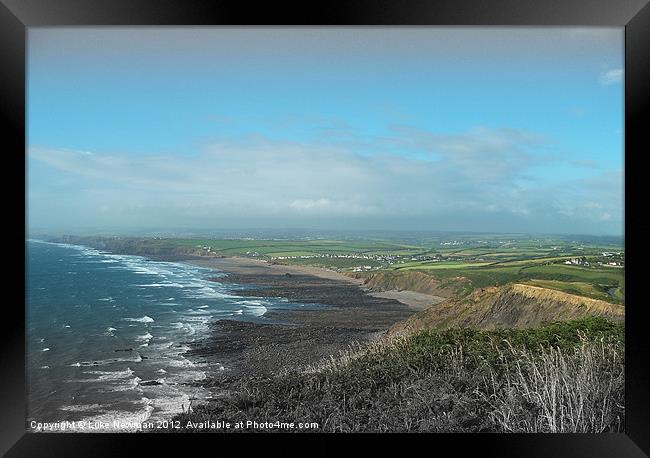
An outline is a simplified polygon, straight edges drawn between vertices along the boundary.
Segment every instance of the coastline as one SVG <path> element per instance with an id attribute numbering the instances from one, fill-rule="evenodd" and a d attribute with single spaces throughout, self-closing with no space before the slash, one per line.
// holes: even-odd
<path id="1" fill-rule="evenodd" d="M 356 285 L 367 294 L 374 297 L 395 300 L 417 311 L 445 300 L 443 297 L 406 290 L 372 291 L 365 287 L 362 279 L 351 277 L 329 269 L 319 267 L 276 264 L 269 263 L 268 261 L 234 256 L 230 257 L 206 257 L 197 258 L 180 261 L 194 265 L 215 269 L 231 274 L 246 275 L 298 275 L 307 275 Z"/>
<path id="2" fill-rule="evenodd" d="M 197 266 L 214 270 L 215 277 L 202 280 L 212 280 L 222 284 L 234 296 L 285 299 L 289 306 L 269 309 L 260 317 L 243 321 L 238 317 L 217 319 L 209 323 L 206 335 L 193 342 L 184 342 L 187 348 L 181 355 L 192 361 L 212 368 L 203 379 L 188 380 L 181 384 L 205 391 L 207 396 L 200 400 L 190 394 L 187 402 L 209 403 L 233 388 L 246 377 L 268 377 L 279 372 L 297 370 L 314 366 L 358 345 L 375 340 L 381 336 L 394 324 L 411 316 L 425 305 L 435 303 L 437 297 L 406 291 L 371 292 L 364 284 L 363 279 L 354 278 L 332 270 L 316 267 L 273 264 L 263 260 L 240 257 L 216 257 L 180 254 L 176 255 L 135 255 L 152 261 L 169 262 Z M 158 392 L 160 383 L 148 378 L 137 386 Z"/>
<path id="3" fill-rule="evenodd" d="M 239 256 L 223 257 L 215 257 L 205 256 L 199 258 L 189 259 L 184 262 L 202 267 L 214 268 L 228 273 L 245 274 L 261 274 L 272 275 L 297 274 L 312 275 L 317 277 L 342 281 L 361 285 L 364 281 L 328 269 L 310 266 L 301 266 L 278 264 L 273 264 L 265 260 L 249 258 Z"/>
<path id="4" fill-rule="evenodd" d="M 284 298 L 293 303 L 304 304 L 304 308 L 291 308 L 267 311 L 259 322 L 224 319 L 211 323 L 211 336 L 195 343 L 187 353 L 188 357 L 220 364 L 225 368 L 196 383 L 213 391 L 213 397 L 218 398 L 219 394 L 234 389 L 240 380 L 247 377 L 268 377 L 274 373 L 308 368 L 359 345 L 378 339 L 394 324 L 411 316 L 424 306 L 439 302 L 442 298 L 406 291 L 371 292 L 363 285 L 363 281 L 331 270 L 308 266 L 291 266 L 274 264 L 261 260 L 237 257 L 206 257 L 202 259 L 195 258 L 182 261 L 193 265 L 215 269 L 226 274 L 213 279 L 224 284 L 236 284 L 238 288 L 228 291 L 232 295 Z"/>
<path id="5" fill-rule="evenodd" d="M 137 412 L 138 422 L 120 422 L 115 431 L 165 432 L 149 429 L 155 402 L 174 400 L 161 411 L 158 403 L 155 408 L 162 421 L 200 421 L 204 418 L 246 419 L 263 413 L 275 419 L 285 404 L 297 408 L 309 407 L 320 425 L 328 425 L 330 403 L 342 401 L 335 396 L 343 392 L 356 393 L 357 399 L 365 400 L 367 391 L 359 390 L 359 381 L 383 367 L 384 360 L 368 368 L 365 364 L 348 366 L 329 387 L 312 398 L 315 377 L 329 377 L 331 373 L 317 369 L 348 349 L 384 337 L 388 329 L 397 322 L 408 322 L 418 309 L 418 300 L 426 305 L 432 296 L 405 291 L 371 292 L 363 281 L 331 270 L 311 267 L 278 265 L 256 259 L 201 257 L 195 255 L 153 256 L 135 255 L 140 259 L 118 256 L 132 272 L 151 275 L 161 271 L 173 278 L 163 280 L 181 291 L 185 287 L 211 291 L 212 295 L 195 296 L 191 294 L 184 296 L 201 314 L 208 307 L 203 300 L 225 298 L 225 303 L 243 304 L 264 311 L 246 316 L 240 308 L 228 309 L 230 313 L 207 317 L 196 341 L 170 339 L 184 347 L 179 354 L 189 362 L 212 366 L 199 377 L 182 370 L 186 381 L 171 383 L 183 396 L 184 404 L 179 404 L 179 398 L 159 391 L 167 386 L 166 380 L 144 376 L 139 372 L 131 381 L 128 391 L 142 387 L 152 393 L 139 392 L 146 404 L 144 412 Z M 357 418 L 399 418 L 403 402 L 402 398 L 393 398 L 394 390 L 392 382 L 376 397 L 389 400 L 389 405 L 355 405 L 336 422 L 349 421 L 349 428 L 374 429 L 375 424 L 357 424 Z M 402 393 L 419 384 L 421 374 L 408 365 L 412 358 L 397 355 L 397 378 Z M 417 391 L 405 401 L 410 404 L 424 401 L 422 411 L 427 419 L 431 403 Z M 126 371 L 92 371 L 109 384 L 115 374 L 132 376 L 133 372 L 127 367 Z M 85 416 L 87 410 L 75 407 L 102 407 L 103 403 L 70 403 L 68 411 Z M 132 318 L 141 314 L 121 314 L 118 319 L 147 323 L 155 321 L 148 316 Z M 605 323 L 585 321 L 579 325 L 598 332 Z M 369 284 L 379 288 L 392 282 L 377 281 L 375 276 Z M 103 364 L 103 360 L 94 362 L 69 364 L 83 367 Z M 143 284 L 137 279 L 137 287 L 163 287 L 159 283 Z M 205 397 L 194 396 L 188 391 L 197 389 L 205 393 Z M 544 290 L 546 294 L 563 294 L 532 286 L 532 290 Z M 565 331 L 575 332 L 572 321 L 565 326 Z M 621 329 L 611 331 L 621 343 Z M 451 394 L 443 389 L 437 398 L 446 398 Z M 313 406 L 301 403 L 303 399 L 315 399 Z M 98 301 L 114 302 L 112 297 L 101 297 Z M 149 264 L 147 260 L 162 261 L 162 265 Z M 403 424 L 399 421 L 388 424 L 398 428 Z M 458 417 L 465 421 L 466 413 L 463 409 Z M 438 310 L 448 307 L 448 303 L 431 309 Z M 146 349 L 153 336 L 147 333 Z M 102 422 L 101 430 L 109 427 L 109 422 Z M 400 374 L 410 373 L 416 376 L 403 378 Z M 374 379 L 365 379 L 372 386 L 376 385 Z M 134 350 L 120 347 L 114 352 Z M 81 428 L 78 432 L 99 432 Z M 539 343 L 532 330 L 533 343 Z M 112 255 L 98 252 L 92 255 Z M 176 278 L 176 268 L 182 273 Z M 516 336 L 519 330 L 509 331 Z M 148 355 L 139 359 L 153 359 Z M 160 318 L 152 313 L 157 323 Z"/>

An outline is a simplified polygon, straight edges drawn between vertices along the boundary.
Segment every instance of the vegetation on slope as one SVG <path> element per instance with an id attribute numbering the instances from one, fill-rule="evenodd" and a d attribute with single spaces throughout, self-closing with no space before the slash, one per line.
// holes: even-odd
<path id="1" fill-rule="evenodd" d="M 514 282 L 523 282 L 615 303 L 624 303 L 625 290 L 624 255 L 622 248 L 615 245 L 601 246 L 569 240 L 537 239 L 518 239 L 513 236 L 476 236 L 467 240 L 457 234 L 451 242 L 441 239 L 406 242 L 384 240 L 222 239 L 191 238 L 85 237 L 67 236 L 55 237 L 54 240 L 91 246 L 123 254 L 132 254 L 171 259 L 196 256 L 246 256 L 278 263 L 316 266 L 333 269 L 368 278 L 369 286 L 373 290 L 405 289 L 447 297 L 469 294 L 477 288 L 503 285 Z"/>
<path id="2" fill-rule="evenodd" d="M 455 282 L 457 278 L 464 278 L 465 282 L 457 285 L 460 294 L 468 294 L 477 288 L 485 288 L 491 286 L 498 286 L 513 282 L 520 282 L 553 281 L 548 286 L 562 290 L 569 290 L 592 297 L 615 303 L 622 303 L 624 299 L 624 270 L 605 267 L 588 267 L 570 266 L 556 263 L 540 264 L 532 262 L 524 264 L 494 264 L 472 267 L 465 266 L 460 268 L 455 267 L 433 270 L 423 270 L 429 275 L 441 281 Z M 620 295 L 610 296 L 606 291 L 613 289 L 620 289 Z M 585 289 L 585 284 L 589 285 L 589 289 Z"/>
<path id="3" fill-rule="evenodd" d="M 411 333 L 424 329 L 434 328 L 473 327 L 483 329 L 492 329 L 502 327 L 530 328 L 554 321 L 566 321 L 593 316 L 601 316 L 617 321 L 623 321 L 625 308 L 621 305 L 581 296 L 569 294 L 556 290 L 521 284 L 510 284 L 510 285 L 480 289 L 463 298 L 452 298 L 438 304 L 432 305 L 418 312 L 404 321 L 395 324 L 389 331 L 391 335 Z"/>
<path id="4" fill-rule="evenodd" d="M 241 379 L 229 395 L 176 417 L 182 427 L 188 422 L 219 421 L 318 422 L 318 431 L 333 431 L 528 432 L 594 432 L 623 431 L 624 425 L 624 326 L 597 316 L 570 322 L 556 323 L 533 329 L 504 329 L 488 331 L 469 329 L 432 330 L 351 351 L 319 367 L 297 372 L 280 374 L 268 379 Z"/>
<path id="5" fill-rule="evenodd" d="M 378 271 L 373 273 L 347 274 L 355 278 L 363 278 L 365 286 L 372 291 L 407 290 L 444 297 L 451 297 L 457 295 L 464 288 L 467 283 L 467 279 L 461 277 L 450 279 L 440 280 L 429 274 L 415 271 L 407 272 Z"/>

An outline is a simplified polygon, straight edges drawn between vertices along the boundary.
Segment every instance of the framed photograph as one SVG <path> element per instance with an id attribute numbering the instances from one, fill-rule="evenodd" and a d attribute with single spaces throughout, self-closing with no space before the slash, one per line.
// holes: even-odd
<path id="1" fill-rule="evenodd" d="M 8 305 L 2 358 L 2 452 L 9 456 L 85 456 L 122 454 L 141 442 L 154 447 L 184 439 L 219 446 L 233 441 L 245 448 L 251 432 L 256 439 L 300 441 L 307 452 L 317 441 L 359 437 L 381 444 L 403 439 L 434 447 L 499 456 L 647 456 L 650 450 L 647 342 L 642 314 L 640 225 L 631 219 L 629 201 L 643 195 L 640 158 L 645 150 L 642 122 L 648 118 L 650 11 L 646 1 L 609 2 L 459 1 L 356 2 L 297 9 L 279 3 L 255 9 L 234 2 L 1 0 L 2 114 L 8 129 L 5 156 L 9 197 L 24 189 L 24 200 L 6 226 L 16 232 L 24 220 L 24 275 L 7 284 L 24 284 L 24 296 Z"/>

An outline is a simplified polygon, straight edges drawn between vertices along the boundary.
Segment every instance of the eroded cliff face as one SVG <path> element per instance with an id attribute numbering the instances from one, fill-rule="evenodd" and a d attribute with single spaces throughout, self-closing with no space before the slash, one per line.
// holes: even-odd
<path id="1" fill-rule="evenodd" d="M 511 284 L 503 286 L 478 289 L 465 298 L 451 299 L 429 307 L 394 325 L 388 332 L 389 336 L 408 334 L 421 330 L 433 328 L 440 329 L 455 327 L 470 327 L 482 329 L 492 329 L 502 327 L 533 327 L 555 321 L 565 321 L 592 316 L 600 316 L 619 321 L 624 321 L 624 306 L 544 288 L 521 284 Z"/>
<path id="2" fill-rule="evenodd" d="M 404 272 L 386 271 L 356 274 L 354 273 L 347 274 L 355 278 L 360 278 L 364 279 L 364 284 L 369 290 L 374 291 L 406 290 L 448 298 L 456 295 L 458 291 L 458 286 L 469 282 L 464 277 L 457 277 L 446 281 L 442 281 L 424 273 L 415 271 Z"/>

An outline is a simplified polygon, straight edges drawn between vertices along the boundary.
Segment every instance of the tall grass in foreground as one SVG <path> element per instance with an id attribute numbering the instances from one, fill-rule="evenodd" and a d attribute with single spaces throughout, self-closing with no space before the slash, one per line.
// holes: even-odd
<path id="1" fill-rule="evenodd" d="M 491 406 L 490 419 L 500 430 L 512 432 L 594 432 L 621 431 L 624 411 L 624 388 L 623 353 L 619 345 L 602 341 L 590 342 L 585 339 L 579 347 L 568 351 L 555 347 L 543 348 L 537 353 L 510 347 L 507 351 L 512 353 L 514 364 L 503 374 L 503 380 L 499 382 L 496 376 L 485 377 L 483 389 L 477 389 L 477 393 Z M 505 363 L 508 364 L 508 357 L 504 357 Z"/>
<path id="2" fill-rule="evenodd" d="M 196 407 L 193 412 L 175 417 L 183 423 L 192 420 L 319 422 L 319 431 L 334 432 L 340 431 L 519 432 L 597 432 L 624 431 L 624 326 L 599 318 L 589 318 L 572 322 L 554 324 L 534 329 L 483 331 L 464 329 L 422 332 L 416 335 L 354 348 L 316 367 L 311 367 L 299 372 L 287 372 L 262 380 L 243 379 L 230 386 L 228 395 L 208 405 Z"/>

